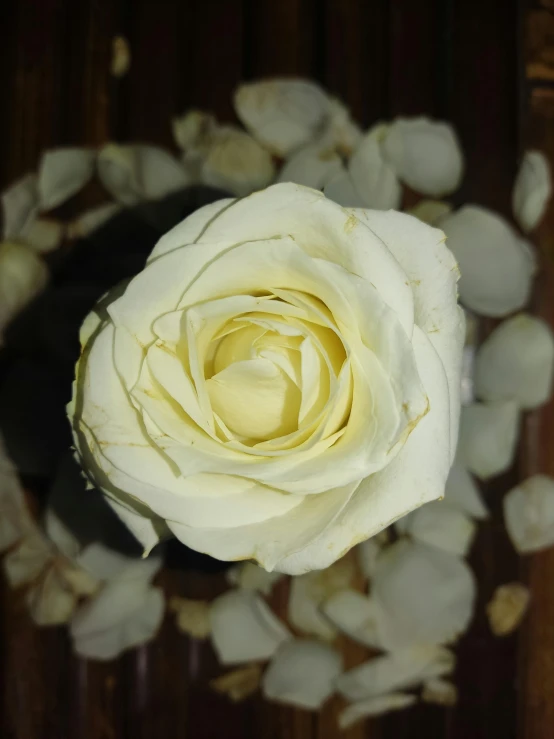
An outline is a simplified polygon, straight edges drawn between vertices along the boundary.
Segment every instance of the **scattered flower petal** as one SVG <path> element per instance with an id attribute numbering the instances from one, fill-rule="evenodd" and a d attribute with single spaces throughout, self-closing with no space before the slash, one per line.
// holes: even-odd
<path id="1" fill-rule="evenodd" d="M 407 210 L 407 213 L 430 225 L 434 225 L 439 224 L 441 218 L 451 213 L 452 211 L 452 205 L 444 201 L 437 200 L 423 199 L 418 202 L 415 206 Z"/>
<path id="2" fill-rule="evenodd" d="M 31 247 L 36 251 L 40 253 L 47 253 L 54 250 L 60 246 L 64 238 L 66 228 L 64 224 L 57 220 L 45 218 L 39 218 L 30 220 L 20 233 L 20 240 Z"/>
<path id="3" fill-rule="evenodd" d="M 349 700 L 358 701 L 367 698 L 386 694 L 395 690 L 413 687 L 429 679 L 451 673 L 455 665 L 455 656 L 449 649 L 437 646 L 422 646 L 393 652 L 372 659 L 342 674 L 336 681 L 336 687 L 339 693 Z"/>
<path id="4" fill-rule="evenodd" d="M 495 636 L 504 636 L 513 632 L 520 624 L 524 617 L 528 607 L 530 599 L 530 593 L 528 588 L 522 584 L 517 582 L 513 582 L 497 587 L 490 602 L 488 604 L 486 610 L 491 630 Z"/>
<path id="5" fill-rule="evenodd" d="M 413 539 L 463 557 L 467 556 L 476 532 L 476 527 L 474 522 L 462 512 L 458 510 L 445 501 L 433 501 L 422 506 L 402 519 L 403 523 L 402 532 L 410 535 Z"/>
<path id="6" fill-rule="evenodd" d="M 476 394 L 485 401 L 514 400 L 524 409 L 536 408 L 546 402 L 551 394 L 554 365 L 554 337 L 550 328 L 546 322 L 529 314 L 521 313 L 501 323 L 484 342 L 477 353 L 475 373 Z"/>
<path id="7" fill-rule="evenodd" d="M 216 120 L 214 116 L 207 112 L 195 109 L 191 109 L 181 116 L 177 117 L 172 120 L 172 128 L 174 140 L 179 148 L 185 152 L 199 150 L 204 154 L 206 145 L 211 139 L 217 128 Z"/>
<path id="8" fill-rule="evenodd" d="M 380 644 L 377 624 L 376 603 L 366 596 L 354 590 L 350 589 L 339 591 L 323 604 L 322 611 L 337 629 L 359 643 L 369 647 L 379 648 Z"/>
<path id="9" fill-rule="evenodd" d="M 513 461 L 518 435 L 520 415 L 517 405 L 514 401 L 500 401 L 488 404 L 476 403 L 462 407 L 458 448 L 459 459 L 473 473 L 483 480 L 502 473 L 510 467 Z"/>
<path id="10" fill-rule="evenodd" d="M 253 694 L 259 689 L 262 675 L 261 667 L 256 664 L 236 669 L 210 681 L 210 685 L 215 691 L 228 696 L 234 702 L 239 702 Z"/>
<path id="11" fill-rule="evenodd" d="M 358 124 L 352 119 L 350 111 L 338 98 L 329 98 L 329 104 L 328 119 L 325 134 L 326 138 L 331 142 L 338 153 L 344 157 L 349 157 L 359 144 L 362 137 L 362 132 Z"/>
<path id="12" fill-rule="evenodd" d="M 554 545 L 554 480 L 544 475 L 537 474 L 524 480 L 511 490 L 504 498 L 503 503 L 505 524 L 512 543 L 517 551 L 521 554 L 531 553 Z"/>
<path id="13" fill-rule="evenodd" d="M 383 144 L 384 153 L 401 180 L 417 192 L 435 197 L 440 197 L 451 193 L 459 187 L 462 178 L 464 165 L 462 150 L 453 128 L 448 123 L 431 120 L 425 117 L 397 118 L 391 124 Z"/>
<path id="14" fill-rule="evenodd" d="M 265 595 L 270 595 L 274 585 L 285 576 L 277 571 L 269 572 L 255 564 L 251 562 L 245 562 L 227 570 L 226 574 L 226 578 L 229 583 L 237 587 L 247 590 L 255 590 L 260 592 Z"/>
<path id="15" fill-rule="evenodd" d="M 125 205 L 133 205 L 143 200 L 158 199 L 186 186 L 190 180 L 183 166 L 168 152 L 156 146 L 144 145 L 121 145 L 110 143 L 101 148 L 98 157 L 98 173 L 103 185 L 117 201 Z"/>
<path id="16" fill-rule="evenodd" d="M 163 560 L 160 555 L 151 555 L 147 557 L 138 558 L 130 557 L 110 549 L 98 541 L 84 548 L 82 552 L 76 559 L 77 564 L 99 580 L 110 580 L 117 579 L 134 580 L 148 582 L 155 576 L 162 566 Z"/>
<path id="17" fill-rule="evenodd" d="M 241 130 L 231 126 L 219 127 L 213 138 L 201 167 L 200 174 L 201 180 L 204 184 L 227 191 L 240 197 L 247 195 L 256 190 L 262 189 L 268 185 L 273 179 L 275 171 L 271 155 L 253 137 Z"/>
<path id="18" fill-rule="evenodd" d="M 39 166 L 38 181 L 39 206 L 41 211 L 48 211 L 60 205 L 82 189 L 92 177 L 94 172 L 96 153 L 93 149 L 79 148 L 61 148 L 47 151 L 43 154 Z"/>
<path id="19" fill-rule="evenodd" d="M 275 78 L 240 85 L 234 95 L 235 110 L 240 120 L 256 139 L 274 153 L 284 157 L 310 140 L 323 128 L 329 113 L 329 100 L 326 94 L 316 83 L 302 79 Z"/>
<path id="20" fill-rule="evenodd" d="M 445 494 L 445 501 L 451 506 L 475 519 L 481 520 L 488 517 L 489 513 L 484 503 L 477 485 L 469 472 L 460 461 L 455 460 L 446 483 Z"/>
<path id="21" fill-rule="evenodd" d="M 196 639 L 204 639 L 208 637 L 211 631 L 209 612 L 209 604 L 205 601 L 174 597 L 170 600 L 169 609 L 176 613 L 176 624 L 178 629 L 182 632 Z"/>
<path id="22" fill-rule="evenodd" d="M 15 548 L 4 557 L 3 564 L 6 577 L 11 587 L 16 588 L 34 581 L 46 567 L 52 558 L 54 550 L 51 544 L 42 534 L 38 528 L 34 528 L 28 531 Z"/>
<path id="23" fill-rule="evenodd" d="M 291 625 L 303 633 L 315 635 L 325 640 L 332 640 L 336 635 L 336 630 L 320 610 L 322 603 L 338 592 L 350 586 L 354 575 L 354 566 L 351 558 L 346 556 L 326 569 L 292 577 L 288 605 L 288 619 Z"/>
<path id="24" fill-rule="evenodd" d="M 39 579 L 27 592 L 26 599 L 27 606 L 32 619 L 38 626 L 49 626 L 67 623 L 71 617 L 77 604 L 77 597 L 56 567 L 49 567 Z"/>
<path id="25" fill-rule="evenodd" d="M 334 148 L 318 141 L 310 143 L 292 154 L 285 162 L 278 176 L 277 181 L 282 182 L 292 182 L 321 190 L 335 177 L 343 171 L 342 161 Z"/>
<path id="26" fill-rule="evenodd" d="M 16 469 L 8 456 L 1 435 L 0 437 L 0 552 L 7 550 L 22 538 L 26 531 L 32 528 L 32 520 L 25 501 L 23 492 Z"/>
<path id="27" fill-rule="evenodd" d="M 417 700 L 415 695 L 403 693 L 392 693 L 360 701 L 350 705 L 341 711 L 338 717 L 338 725 L 341 730 L 345 730 L 365 719 L 382 715 L 395 711 L 405 709 L 415 704 Z"/>
<path id="28" fill-rule="evenodd" d="M 344 207 L 363 208 L 365 205 L 362 198 L 355 188 L 350 175 L 345 169 L 339 172 L 324 186 L 323 191 L 326 197 Z"/>
<path id="29" fill-rule="evenodd" d="M 334 691 L 334 684 L 342 670 L 342 662 L 340 654 L 329 646 L 313 640 L 303 639 L 296 639 L 283 644 L 274 656 L 263 677 L 262 688 L 264 696 L 271 700 L 311 710 L 318 710 Z"/>
<path id="30" fill-rule="evenodd" d="M 359 568 L 366 579 L 371 579 L 375 571 L 378 559 L 384 545 L 380 541 L 378 536 L 375 536 L 359 544 L 356 548 L 356 552 Z"/>
<path id="31" fill-rule="evenodd" d="M 381 210 L 398 209 L 400 205 L 402 194 L 402 189 L 395 171 L 383 156 L 382 149 L 382 143 L 387 137 L 388 126 L 384 124 L 377 124 L 365 134 L 349 161 L 348 170 L 353 186 L 363 203 L 363 207 Z"/>
<path id="32" fill-rule="evenodd" d="M 164 610 L 164 597 L 162 591 L 140 580 L 115 579 L 107 583 L 97 596 L 92 598 L 77 610 L 70 624 L 70 631 L 75 652 L 82 657 L 103 660 L 112 659 L 128 649 L 145 643 L 154 637 L 162 621 Z"/>
<path id="33" fill-rule="evenodd" d="M 7 240 L 17 238 L 29 222 L 33 220 L 38 211 L 39 200 L 36 175 L 32 173 L 26 175 L 9 187 L 2 195 L 3 221 L 3 239 Z"/>
<path id="34" fill-rule="evenodd" d="M 210 619 L 213 645 L 221 663 L 228 664 L 267 659 L 273 655 L 283 641 L 289 639 L 291 635 L 262 599 L 254 592 L 242 590 L 232 590 L 217 598 L 212 603 L 210 609 Z"/>
<path id="35" fill-rule="evenodd" d="M 107 203 L 83 212 L 69 224 L 67 234 L 69 239 L 74 240 L 87 237 L 101 227 L 123 209 L 118 203 Z"/>
<path id="36" fill-rule="evenodd" d="M 115 36 L 112 41 L 112 55 L 110 71 L 112 76 L 117 78 L 121 78 L 126 75 L 130 68 L 131 64 L 131 53 L 129 43 L 125 37 L 121 36 Z"/>
<path id="37" fill-rule="evenodd" d="M 532 231 L 540 222 L 544 214 L 552 192 L 552 186 L 549 162 L 543 152 L 535 150 L 525 151 L 515 182 L 512 197 L 512 205 L 515 218 L 524 232 Z"/>
<path id="38" fill-rule="evenodd" d="M 422 696 L 422 700 L 427 703 L 450 707 L 456 705 L 458 698 L 458 691 L 455 685 L 449 681 L 436 678 L 425 682 L 423 687 Z"/>
<path id="39" fill-rule="evenodd" d="M 445 551 L 416 542 L 401 539 L 386 549 L 379 559 L 372 583 L 372 596 L 379 604 L 378 616 L 381 641 L 386 648 L 394 650 L 420 644 L 445 644 L 454 642 L 467 628 L 473 612 L 476 586 L 472 572 L 462 559 Z"/>
<path id="40" fill-rule="evenodd" d="M 447 236 L 447 244 L 457 259 L 461 273 L 459 284 L 460 298 L 467 308 L 485 316 L 501 317 L 520 309 L 528 300 L 536 267 L 534 256 L 505 220 L 499 215 L 485 208 L 474 205 L 467 205 L 441 219 L 440 226 Z"/>

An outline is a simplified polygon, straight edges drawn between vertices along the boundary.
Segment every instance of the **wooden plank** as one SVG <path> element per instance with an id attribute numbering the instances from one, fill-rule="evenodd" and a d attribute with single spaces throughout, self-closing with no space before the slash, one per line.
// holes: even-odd
<path id="1" fill-rule="evenodd" d="M 554 549 L 549 549 L 526 559 L 524 564 L 533 598 L 529 614 L 524 625 L 520 654 L 519 735 L 524 739 L 546 739 L 551 737 L 554 724 L 554 591 Z M 542 3 L 551 9 L 540 11 L 538 3 L 526 1 L 521 3 L 525 21 L 522 37 L 522 56 L 525 74 L 521 103 L 523 122 L 520 153 L 529 148 L 540 149 L 545 153 L 554 169 L 554 90 L 551 83 L 554 78 L 554 8 L 551 3 Z M 554 456 L 552 452 L 554 435 L 554 402 L 527 415 L 524 428 L 523 471 L 526 476 L 540 472 L 554 476 Z M 540 250 L 541 268 L 534 304 L 537 313 L 554 326 L 554 209 L 551 204 L 546 215 L 533 237 Z"/>

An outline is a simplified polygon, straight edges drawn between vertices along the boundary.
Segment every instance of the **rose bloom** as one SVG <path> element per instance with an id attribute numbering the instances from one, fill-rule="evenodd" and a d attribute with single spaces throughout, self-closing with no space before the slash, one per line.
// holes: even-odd
<path id="1" fill-rule="evenodd" d="M 253 559 L 266 568 L 296 574 L 328 566 L 355 545 L 422 504 L 442 496 L 456 446 L 464 318 L 456 300 L 457 264 L 445 244 L 444 234 L 403 213 L 344 209 L 312 189 L 281 183 L 239 200 L 222 200 L 201 208 L 160 239 L 141 273 L 103 298 L 83 324 L 73 397 L 68 409 L 78 454 L 87 475 L 147 549 L 170 532 L 191 548 L 225 560 Z"/>

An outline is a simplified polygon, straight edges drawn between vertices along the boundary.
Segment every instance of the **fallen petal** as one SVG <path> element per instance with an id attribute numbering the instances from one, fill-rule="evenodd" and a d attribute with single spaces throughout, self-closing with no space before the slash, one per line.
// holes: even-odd
<path id="1" fill-rule="evenodd" d="M 366 579 L 371 579 L 376 569 L 378 558 L 383 548 L 384 544 L 379 540 L 379 536 L 375 536 L 359 544 L 355 549 L 359 566 L 362 573 Z"/>
<path id="2" fill-rule="evenodd" d="M 317 142 L 313 142 L 295 152 L 285 162 L 277 178 L 278 182 L 291 182 L 320 190 L 324 189 L 329 182 L 343 170 L 342 161 L 334 148 Z"/>
<path id="3" fill-rule="evenodd" d="M 446 483 L 445 494 L 445 501 L 451 506 L 473 518 L 480 520 L 488 517 L 489 513 L 484 503 L 477 485 L 469 472 L 460 461 L 455 460 Z"/>
<path id="4" fill-rule="evenodd" d="M 415 695 L 403 693 L 390 693 L 390 694 L 368 699 L 354 703 L 341 711 L 338 717 L 338 725 L 341 730 L 345 730 L 365 719 L 408 708 L 416 703 L 417 699 Z"/>
<path id="5" fill-rule="evenodd" d="M 93 149 L 79 148 L 61 148 L 47 151 L 42 155 L 38 175 L 38 184 L 39 206 L 41 211 L 48 211 L 60 205 L 82 189 L 92 177 L 94 172 L 96 153 Z"/>
<path id="6" fill-rule="evenodd" d="M 525 151 L 514 185 L 512 196 L 512 205 L 515 218 L 524 232 L 532 231 L 540 222 L 544 214 L 552 192 L 552 186 L 549 162 L 543 152 L 535 150 Z"/>
<path id="7" fill-rule="evenodd" d="M 17 238 L 26 225 L 37 215 L 39 204 L 39 198 L 37 184 L 37 176 L 33 173 L 26 175 L 9 187 L 2 195 L 3 221 L 3 239 L 7 240 Z"/>
<path id="8" fill-rule="evenodd" d="M 427 703 L 445 706 L 452 706 L 456 704 L 458 699 L 458 691 L 455 685 L 448 681 L 437 678 L 425 682 L 423 687 L 422 696 L 422 700 Z"/>
<path id="9" fill-rule="evenodd" d="M 71 617 L 77 604 L 77 597 L 55 567 L 50 567 L 29 589 L 26 594 L 26 603 L 32 619 L 38 626 L 49 626 L 67 623 Z"/>
<path id="10" fill-rule="evenodd" d="M 476 589 L 474 576 L 463 559 L 434 547 L 402 539 L 387 548 L 379 558 L 372 583 L 372 596 L 379 604 L 378 615 L 380 639 L 386 649 L 396 650 L 420 644 L 446 644 L 454 642 L 467 628 L 473 613 Z"/>
<path id="11" fill-rule="evenodd" d="M 129 43 L 125 37 L 121 36 L 115 36 L 112 41 L 112 56 L 110 69 L 111 75 L 119 79 L 126 75 L 130 68 L 131 64 L 131 53 Z"/>
<path id="12" fill-rule="evenodd" d="M 204 639 L 208 637 L 211 631 L 208 602 L 204 601 L 177 597 L 172 597 L 169 603 L 170 610 L 176 613 L 176 624 L 178 629 L 182 632 L 196 639 Z"/>
<path id="13" fill-rule="evenodd" d="M 384 157 L 382 151 L 382 142 L 387 136 L 388 126 L 384 124 L 377 124 L 364 135 L 349 161 L 348 170 L 353 187 L 363 202 L 363 207 L 381 210 L 398 209 L 400 205 L 402 194 L 402 189 L 395 171 Z"/>
<path id="14" fill-rule="evenodd" d="M 495 636 L 504 636 L 513 632 L 520 624 L 524 617 L 528 607 L 530 599 L 530 593 L 528 588 L 521 583 L 513 582 L 497 587 L 490 602 L 487 605 L 486 610 L 491 630 Z"/>
<path id="15" fill-rule="evenodd" d="M 269 659 L 283 642 L 292 636 L 283 624 L 273 613 L 264 601 L 254 592 L 234 589 L 215 599 L 210 606 L 210 620 L 213 644 L 220 662 L 227 664 Z"/>
<path id="16" fill-rule="evenodd" d="M 431 120 L 425 117 L 416 118 L 397 118 L 390 125 L 387 135 L 383 143 L 384 154 L 401 180 L 417 192 L 435 197 L 439 197 L 451 193 L 459 187 L 462 178 L 464 165 L 462 149 L 452 126 L 448 123 Z"/>
<path id="17" fill-rule="evenodd" d="M 507 470 L 513 462 L 518 435 L 520 415 L 517 404 L 513 401 L 500 401 L 488 404 L 476 403 L 462 407 L 458 448 L 458 455 L 461 462 L 480 479 L 485 480 Z"/>
<path id="18" fill-rule="evenodd" d="M 508 534 L 516 550 L 521 554 L 525 554 L 547 548 L 554 545 L 554 479 L 544 475 L 535 475 L 523 481 L 507 493 L 503 500 L 504 518 Z"/>
<path id="19" fill-rule="evenodd" d="M 447 244 L 457 259 L 461 275 L 459 283 L 460 298 L 465 307 L 485 316 L 502 317 L 522 308 L 530 296 L 536 266 L 534 256 L 503 217 L 491 211 L 476 205 L 466 205 L 457 211 L 442 218 L 439 225 L 447 236 Z"/>
<path id="20" fill-rule="evenodd" d="M 69 239 L 74 240 L 86 237 L 93 233 L 121 211 L 122 207 L 116 203 L 108 203 L 83 212 L 69 224 L 67 234 Z"/>
<path id="21" fill-rule="evenodd" d="M 358 642 L 368 647 L 379 648 L 380 644 L 377 621 L 377 604 L 369 598 L 358 592 L 350 589 L 338 592 L 323 604 L 322 611 L 338 630 Z"/>
<path id="22" fill-rule="evenodd" d="M 51 544 L 43 535 L 37 527 L 29 531 L 16 547 L 5 556 L 3 561 L 4 571 L 9 584 L 13 589 L 29 583 L 36 579 L 54 557 L 54 550 Z"/>
<path id="23" fill-rule="evenodd" d="M 47 253 L 56 249 L 60 246 L 64 238 L 66 229 L 65 224 L 53 219 L 43 218 L 31 219 L 20 233 L 19 239 L 39 253 Z"/>
<path id="24" fill-rule="evenodd" d="M 314 82 L 302 79 L 275 78 L 240 85 L 234 94 L 234 105 L 237 116 L 254 137 L 271 151 L 279 156 L 286 157 L 289 153 L 305 144 L 315 136 L 323 127 L 329 114 L 329 99 L 323 90 Z"/>
<path id="25" fill-rule="evenodd" d="M 227 581 L 232 585 L 247 590 L 255 590 L 260 592 L 265 595 L 270 595 L 274 585 L 285 576 L 277 571 L 268 572 L 263 568 L 251 562 L 245 562 L 227 570 L 226 575 Z"/>
<path id="26" fill-rule="evenodd" d="M 339 693 L 349 700 L 358 701 L 367 698 L 386 694 L 395 690 L 413 687 L 429 679 L 451 673 L 455 666 L 455 656 L 450 650 L 437 646 L 422 646 L 389 653 L 372 659 L 342 674 L 336 681 L 336 686 Z"/>
<path id="27" fill-rule="evenodd" d="M 485 401 L 515 400 L 520 407 L 526 409 L 536 408 L 546 402 L 551 394 L 554 365 L 554 337 L 550 328 L 546 322 L 523 312 L 505 321 L 498 326 L 481 346 L 477 354 L 475 373 L 476 394 Z"/>
<path id="28" fill-rule="evenodd" d="M 316 641 L 304 639 L 295 639 L 282 645 L 274 656 L 263 677 L 262 688 L 264 696 L 271 700 L 311 710 L 318 710 L 334 691 L 334 684 L 342 670 L 342 660 L 340 654 L 329 646 Z"/>
<path id="29" fill-rule="evenodd" d="M 245 667 L 236 669 L 210 681 L 210 685 L 215 691 L 228 696 L 234 702 L 239 702 L 253 694 L 259 689 L 262 675 L 261 666 L 254 664 Z"/>
<path id="30" fill-rule="evenodd" d="M 423 199 L 418 202 L 415 206 L 407 210 L 407 213 L 430 225 L 438 224 L 441 218 L 452 212 L 452 205 L 444 201 L 437 200 Z"/>
<path id="31" fill-rule="evenodd" d="M 48 270 L 46 265 L 31 248 L 25 245 L 8 242 L 2 242 L 0 246 L 0 346 L 2 342 L 2 335 L 3 331 L 10 321 L 35 297 L 42 291 L 48 281 Z"/>
<path id="32" fill-rule="evenodd" d="M 467 556 L 472 544 L 476 531 L 475 523 L 466 515 L 445 501 L 435 501 L 426 504 L 405 517 L 402 532 L 410 535 L 413 539 L 463 557 Z"/>

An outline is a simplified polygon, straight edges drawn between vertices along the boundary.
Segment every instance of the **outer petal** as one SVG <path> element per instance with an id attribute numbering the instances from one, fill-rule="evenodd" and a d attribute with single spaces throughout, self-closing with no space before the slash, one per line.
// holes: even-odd
<path id="1" fill-rule="evenodd" d="M 214 219 L 228 207 L 237 201 L 232 198 L 225 198 L 201 207 L 164 235 L 157 243 L 149 257 L 149 262 L 165 254 L 185 245 L 194 243 L 198 240 L 212 220 Z"/>
<path id="2" fill-rule="evenodd" d="M 449 408 L 448 389 L 443 367 L 437 354 L 428 340 L 419 328 L 414 333 L 414 347 L 420 375 L 429 396 L 431 410 L 417 425 L 396 458 L 383 470 L 363 480 L 347 505 L 342 511 L 332 526 L 302 549 L 282 558 L 275 566 L 277 570 L 292 574 L 301 574 L 313 569 L 320 569 L 328 566 L 356 544 L 374 535 L 402 516 L 424 503 L 443 496 L 449 469 Z M 413 500 L 416 493 L 419 499 Z"/>
<path id="3" fill-rule="evenodd" d="M 458 429 L 460 398 L 461 364 L 465 330 L 465 321 L 462 309 L 458 306 L 456 284 L 459 278 L 459 271 L 453 255 L 446 246 L 443 233 L 420 222 L 413 217 L 397 213 L 366 210 L 354 212 L 389 248 L 402 267 L 410 283 L 414 298 L 414 316 L 416 324 L 426 333 L 442 362 L 448 379 L 451 423 L 450 434 L 451 455 L 455 452 Z"/>
<path id="4" fill-rule="evenodd" d="M 369 281 L 374 285 L 384 301 L 394 310 L 410 336 L 413 317 L 413 295 L 402 268 L 386 246 L 357 216 L 325 198 L 320 192 L 289 183 L 284 183 L 273 186 L 242 199 L 220 213 L 219 217 L 211 221 L 197 242 L 208 244 L 231 241 L 238 243 L 294 234 L 294 241 L 310 256 L 320 258 L 339 264 L 347 270 Z"/>

